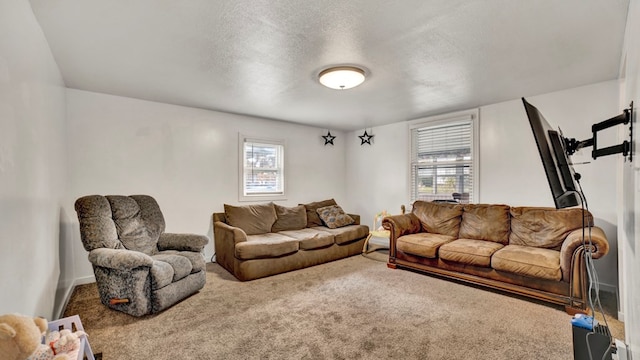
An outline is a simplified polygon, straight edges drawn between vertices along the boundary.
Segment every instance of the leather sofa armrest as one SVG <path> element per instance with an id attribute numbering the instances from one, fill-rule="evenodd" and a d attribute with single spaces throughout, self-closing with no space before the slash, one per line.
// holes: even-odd
<path id="1" fill-rule="evenodd" d="M 583 229 L 576 229 L 569 234 L 561 246 L 560 263 L 563 279 L 566 281 L 571 278 L 572 270 L 576 255 L 582 256 L 589 246 L 589 238 L 591 246 L 590 250 L 592 258 L 597 259 L 605 255 L 609 252 L 609 246 L 608 241 L 604 232 L 600 227 L 592 226 L 589 233 L 589 228 L 584 228 L 584 242 L 583 239 Z"/>
<path id="2" fill-rule="evenodd" d="M 360 225 L 361 218 L 360 215 L 354 214 L 348 214 L 354 221 L 353 225 Z"/>
<path id="3" fill-rule="evenodd" d="M 89 254 L 89 260 L 93 265 L 101 267 L 119 270 L 129 270 L 144 266 L 151 267 L 153 263 L 153 260 L 150 256 L 140 252 L 123 249 L 100 248 L 92 250 Z"/>
<path id="4" fill-rule="evenodd" d="M 385 229 L 390 231 L 390 239 L 394 244 L 398 237 L 410 234 L 421 232 L 422 228 L 419 220 L 412 212 L 407 214 L 388 216 L 382 219 L 382 225 Z"/>
<path id="5" fill-rule="evenodd" d="M 195 252 L 201 252 L 209 241 L 208 237 L 202 235 L 192 234 L 161 233 L 158 243 L 158 248 L 160 251 L 167 250 L 190 251 Z"/>

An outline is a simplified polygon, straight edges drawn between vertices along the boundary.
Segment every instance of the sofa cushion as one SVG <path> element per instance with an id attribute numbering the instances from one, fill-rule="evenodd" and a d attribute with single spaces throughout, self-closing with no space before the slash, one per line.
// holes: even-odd
<path id="1" fill-rule="evenodd" d="M 271 229 L 271 232 L 277 232 L 287 230 L 297 230 L 305 228 L 307 224 L 306 208 L 302 205 L 291 207 L 287 207 L 276 204 L 274 204 L 277 218 Z"/>
<path id="2" fill-rule="evenodd" d="M 429 258 L 436 258 L 438 255 L 438 251 L 439 247 L 456 239 L 452 236 L 432 233 L 417 233 L 415 234 L 405 235 L 398 238 L 396 246 L 398 250 L 406 253 Z"/>
<path id="3" fill-rule="evenodd" d="M 334 244 L 334 235 L 328 232 L 316 229 L 305 228 L 300 230 L 286 230 L 279 233 L 296 239 L 299 241 L 299 248 L 305 250 L 316 249 L 329 246 Z"/>
<path id="4" fill-rule="evenodd" d="M 299 244 L 298 240 L 280 233 L 265 233 L 267 234 L 255 235 L 251 235 L 247 236 L 247 241 L 240 242 L 235 245 L 235 257 L 241 260 L 257 259 L 262 258 L 271 258 L 285 255 L 296 252 L 299 248 Z"/>
<path id="5" fill-rule="evenodd" d="M 552 249 L 559 250 L 564 240 L 571 231 L 581 228 L 583 216 L 582 209 L 575 208 L 569 209 L 541 208 L 542 207 L 514 207 L 510 209 L 511 218 L 511 232 L 509 238 L 509 244 Z M 585 211 L 585 225 L 590 223 L 591 217 L 589 213 Z"/>
<path id="6" fill-rule="evenodd" d="M 191 273 L 192 269 L 191 261 L 186 257 L 175 254 L 163 254 L 157 254 L 152 256 L 152 260 L 167 263 L 172 267 L 173 271 L 173 275 L 172 282 L 177 281 L 185 277 Z"/>
<path id="7" fill-rule="evenodd" d="M 319 214 L 318 215 L 324 224 L 328 227 L 333 229 L 353 224 L 355 222 L 353 218 L 346 214 L 340 206 L 336 205 L 332 205 L 325 207 L 319 208 L 315 211 Z"/>
<path id="8" fill-rule="evenodd" d="M 422 226 L 423 231 L 436 234 L 440 234 L 450 236 L 455 238 L 458 237 L 459 230 L 463 209 L 463 205 L 450 203 L 440 203 L 421 201 L 414 202 L 412 211 L 420 221 Z"/>
<path id="9" fill-rule="evenodd" d="M 505 246 L 496 242 L 484 240 L 462 239 L 458 239 L 442 245 L 439 250 L 439 257 L 444 260 L 453 261 L 466 264 L 489 267 L 491 263 L 491 256 L 498 250 Z"/>
<path id="10" fill-rule="evenodd" d="M 366 238 L 369 234 L 369 230 L 368 226 L 362 225 L 348 225 L 340 228 L 332 229 L 325 227 L 315 227 L 311 229 L 313 229 L 327 232 L 331 233 L 334 237 L 334 242 L 339 245 L 349 243 L 353 241 Z"/>
<path id="11" fill-rule="evenodd" d="M 509 211 L 510 207 L 506 205 L 480 204 L 466 204 L 463 208 L 462 218 L 458 238 L 463 239 L 487 240 L 507 245 L 509 240 L 510 224 L 510 215 Z"/>
<path id="12" fill-rule="evenodd" d="M 496 270 L 504 271 L 532 277 L 557 281 L 561 280 L 562 276 L 560 265 L 560 252 L 555 250 L 546 249 L 527 246 L 513 245 L 508 245 L 503 248 L 495 252 L 491 261 L 491 266 Z"/>
<path id="13" fill-rule="evenodd" d="M 271 232 L 271 229 L 277 218 L 276 211 L 273 203 L 268 203 L 264 204 L 260 204 L 241 206 L 235 206 L 224 204 L 225 215 L 228 225 L 242 229 L 248 235 L 254 235 L 267 233 Z"/>
<path id="14" fill-rule="evenodd" d="M 321 201 L 303 204 L 306 210 L 307 220 L 307 227 L 322 226 L 323 223 L 318 214 L 316 209 L 320 208 L 333 205 L 337 205 L 334 199 L 329 199 Z"/>

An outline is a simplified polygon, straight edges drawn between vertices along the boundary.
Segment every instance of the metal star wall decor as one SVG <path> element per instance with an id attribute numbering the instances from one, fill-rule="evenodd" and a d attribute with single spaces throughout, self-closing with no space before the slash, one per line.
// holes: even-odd
<path id="1" fill-rule="evenodd" d="M 371 135 L 367 133 L 366 129 L 365 128 L 364 134 L 360 136 L 358 136 L 361 140 L 361 145 L 363 145 L 366 143 L 370 145 L 371 145 L 371 142 L 372 138 L 376 135 Z"/>
<path id="2" fill-rule="evenodd" d="M 322 139 L 323 137 L 325 141 L 324 145 L 326 146 L 328 144 L 334 145 L 334 142 L 333 142 L 336 137 L 336 136 L 331 135 L 330 131 L 328 131 L 327 135 L 322 136 Z"/>

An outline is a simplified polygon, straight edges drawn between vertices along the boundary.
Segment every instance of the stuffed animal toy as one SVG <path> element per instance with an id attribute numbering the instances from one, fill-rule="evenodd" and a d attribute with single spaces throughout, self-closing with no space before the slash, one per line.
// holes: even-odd
<path id="1" fill-rule="evenodd" d="M 52 340 L 42 345 L 42 337 L 48 326 L 47 320 L 42 318 L 34 318 L 17 314 L 0 315 L 0 359 L 5 360 L 47 360 L 51 359 L 60 360 L 67 360 L 76 359 L 78 353 L 76 350 L 74 359 L 63 352 L 79 348 L 80 343 L 79 336 L 86 335 L 82 332 L 73 333 L 69 332 L 53 332 L 46 337 Z"/>
<path id="2" fill-rule="evenodd" d="M 80 349 L 80 337 L 87 335 L 82 331 L 71 332 L 71 330 L 65 329 L 58 331 L 52 331 L 47 334 L 45 344 L 48 344 L 54 354 L 66 354 L 71 359 L 77 359 Z"/>

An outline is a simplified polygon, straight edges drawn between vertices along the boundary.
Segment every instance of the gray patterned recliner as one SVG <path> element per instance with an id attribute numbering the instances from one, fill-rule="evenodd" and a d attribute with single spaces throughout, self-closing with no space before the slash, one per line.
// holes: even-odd
<path id="1" fill-rule="evenodd" d="M 91 195 L 82 197 L 76 200 L 75 207 L 79 220 L 81 237 L 84 247 L 89 253 L 102 303 L 107 306 L 134 316 L 156 313 L 167 308 L 204 287 L 206 275 L 205 262 L 202 251 L 208 240 L 207 236 L 191 234 L 176 234 L 164 233 L 165 227 L 164 218 L 155 199 L 146 195 L 120 196 L 109 196 Z"/>

